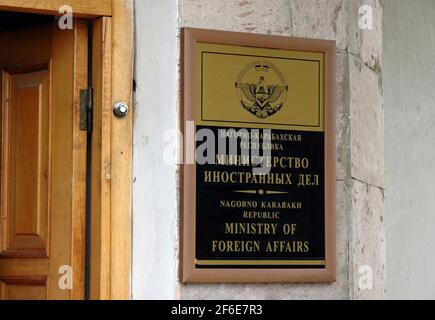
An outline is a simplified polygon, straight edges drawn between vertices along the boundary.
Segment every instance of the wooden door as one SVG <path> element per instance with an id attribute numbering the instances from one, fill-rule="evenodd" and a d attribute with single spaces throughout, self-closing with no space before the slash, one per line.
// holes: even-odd
<path id="1" fill-rule="evenodd" d="M 0 299 L 84 299 L 84 289 L 86 152 L 86 133 L 79 130 L 80 89 L 87 87 L 87 23 L 76 19 L 73 30 L 61 30 L 55 22 L 41 24 L 36 26 L 0 31 L 1 111 L 1 175 L 0 192 L 1 196 L 0 243 Z"/>

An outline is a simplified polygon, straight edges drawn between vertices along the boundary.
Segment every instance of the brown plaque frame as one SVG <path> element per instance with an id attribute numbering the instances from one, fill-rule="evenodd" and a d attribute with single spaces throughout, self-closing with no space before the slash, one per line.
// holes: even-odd
<path id="1" fill-rule="evenodd" d="M 181 212 L 180 235 L 180 277 L 182 282 L 201 283 L 236 282 L 249 282 L 254 283 L 277 282 L 334 282 L 336 278 L 336 250 L 335 227 L 335 87 L 335 68 L 336 46 L 335 41 L 307 39 L 233 32 L 188 28 L 183 28 L 181 38 L 181 117 L 180 126 L 184 133 L 185 121 L 194 121 L 195 117 L 196 98 L 196 67 L 195 46 L 197 42 L 207 43 L 299 51 L 319 52 L 324 53 L 325 61 L 324 78 L 324 122 L 325 144 L 325 253 L 326 265 L 324 269 L 236 269 L 232 268 L 224 269 L 213 268 L 199 269 L 195 268 L 195 195 L 196 173 L 194 164 L 183 164 L 181 170 L 180 187 L 181 191 L 180 204 Z"/>

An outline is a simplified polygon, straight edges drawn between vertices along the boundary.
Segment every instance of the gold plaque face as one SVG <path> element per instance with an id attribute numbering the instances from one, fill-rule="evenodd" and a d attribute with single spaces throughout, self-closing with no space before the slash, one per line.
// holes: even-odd
<path id="1" fill-rule="evenodd" d="M 324 69 L 324 53 L 282 50 L 202 43 L 198 43 L 196 48 L 197 64 L 197 100 L 196 119 L 198 124 L 205 125 L 220 125 L 251 128 L 276 128 L 309 131 L 323 131 L 324 127 L 323 117 L 324 113 L 323 89 Z"/>
<path id="2" fill-rule="evenodd" d="M 181 233 L 180 278 L 185 282 L 334 282 L 336 276 L 335 247 L 335 42 L 328 41 L 184 28 L 182 34 L 182 89 L 182 124 L 185 141 L 185 162 L 182 167 L 181 188 Z M 254 161 L 260 159 L 267 170 L 260 173 Z"/>

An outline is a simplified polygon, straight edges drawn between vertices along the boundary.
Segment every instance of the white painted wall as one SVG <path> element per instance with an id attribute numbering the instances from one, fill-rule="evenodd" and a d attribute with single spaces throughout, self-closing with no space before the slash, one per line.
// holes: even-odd
<path id="1" fill-rule="evenodd" d="M 435 275 L 434 271 L 435 261 L 434 247 L 435 241 L 435 16 L 435 0 L 386 0 L 384 11 L 384 39 L 383 72 L 385 115 L 386 206 L 387 290 L 387 297 L 397 299 L 435 299 Z"/>
<path id="2" fill-rule="evenodd" d="M 173 129 L 177 126 L 178 62 L 177 14 L 177 0 L 136 0 L 135 5 L 136 47 L 136 58 L 135 77 L 137 84 L 134 126 L 133 167 L 134 182 L 133 191 L 133 258 L 132 291 L 133 299 L 175 299 L 177 280 L 177 258 L 176 254 L 177 240 L 177 179 L 176 166 L 167 164 L 163 160 L 163 137 L 166 130 Z"/>

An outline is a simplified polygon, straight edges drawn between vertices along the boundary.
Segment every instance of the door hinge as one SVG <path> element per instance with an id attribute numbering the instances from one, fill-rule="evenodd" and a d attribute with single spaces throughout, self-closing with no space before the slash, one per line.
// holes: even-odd
<path id="1" fill-rule="evenodd" d="M 93 88 L 89 87 L 90 88 L 82 89 L 80 91 L 80 130 L 90 132 L 92 132 L 93 126 Z"/>

